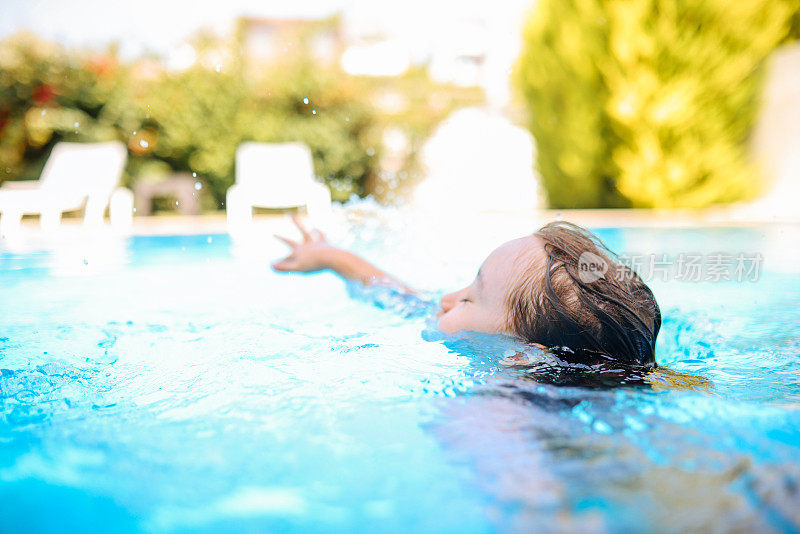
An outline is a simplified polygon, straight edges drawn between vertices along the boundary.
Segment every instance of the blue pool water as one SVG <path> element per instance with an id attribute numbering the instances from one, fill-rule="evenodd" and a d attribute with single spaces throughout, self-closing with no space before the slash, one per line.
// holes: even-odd
<path id="1" fill-rule="evenodd" d="M 800 519 L 800 277 L 796 263 L 797 227 L 650 229 L 597 229 L 615 251 L 630 253 L 741 252 L 764 255 L 758 281 L 651 281 L 664 315 L 657 360 L 672 370 L 706 377 L 714 388 L 581 388 L 538 383 L 501 364 L 507 341 L 474 335 L 458 342 L 431 336 L 425 319 L 375 307 L 366 297 L 354 298 L 333 274 L 278 276 L 265 261 L 241 256 L 227 235 L 140 237 L 20 253 L 0 252 L 0 531 L 417 532 L 643 532 L 721 531 L 798 532 Z M 436 292 L 468 283 L 491 245 L 534 228 L 516 227 L 464 237 L 414 231 L 396 223 L 353 217 L 336 238 L 417 286 Z"/>

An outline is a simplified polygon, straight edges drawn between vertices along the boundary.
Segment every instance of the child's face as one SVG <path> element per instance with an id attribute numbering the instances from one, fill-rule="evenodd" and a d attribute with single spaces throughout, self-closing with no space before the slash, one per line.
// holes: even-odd
<path id="1" fill-rule="evenodd" d="M 520 279 L 523 269 L 544 265 L 544 252 L 541 241 L 536 236 L 528 236 L 505 243 L 490 254 L 484 262 L 472 284 L 460 290 L 444 296 L 441 300 L 441 310 L 437 313 L 439 329 L 448 335 L 461 330 L 486 333 L 509 333 L 510 313 L 507 305 L 509 292 Z"/>

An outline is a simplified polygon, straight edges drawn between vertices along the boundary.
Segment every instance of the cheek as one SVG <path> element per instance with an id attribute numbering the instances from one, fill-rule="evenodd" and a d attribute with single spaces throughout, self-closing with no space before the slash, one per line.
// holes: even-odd
<path id="1" fill-rule="evenodd" d="M 504 317 L 500 313 L 488 312 L 478 307 L 474 307 L 459 306 L 450 311 L 445 313 L 440 316 L 437 325 L 439 330 L 448 335 L 456 333 L 460 331 L 472 331 L 492 334 L 499 333 L 507 333 L 507 329 L 503 326 L 504 322 Z"/>
<path id="2" fill-rule="evenodd" d="M 463 325 L 463 321 L 461 317 L 460 310 L 452 310 L 440 316 L 438 322 L 438 329 L 447 334 L 452 334 L 464 328 Z"/>

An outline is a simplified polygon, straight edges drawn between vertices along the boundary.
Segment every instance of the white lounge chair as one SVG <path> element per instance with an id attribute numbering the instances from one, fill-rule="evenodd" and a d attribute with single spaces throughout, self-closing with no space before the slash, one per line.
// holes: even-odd
<path id="1" fill-rule="evenodd" d="M 43 229 L 51 230 L 59 225 L 62 212 L 84 208 L 84 224 L 88 226 L 101 226 L 105 210 L 111 202 L 110 216 L 115 226 L 129 224 L 132 210 L 132 194 L 127 189 L 117 188 L 127 157 L 127 148 L 122 142 L 114 141 L 101 143 L 58 143 L 53 149 L 39 180 L 5 182 L 0 189 L 0 223 L 3 234 L 8 236 L 18 231 L 23 214 L 40 214 L 40 223 Z"/>
<path id="2" fill-rule="evenodd" d="M 308 147 L 301 143 L 272 144 L 249 142 L 239 145 L 236 154 L 236 183 L 228 189 L 226 197 L 226 208 L 228 224 L 231 229 L 240 228 L 247 225 L 252 219 L 253 207 L 274 208 L 306 207 L 310 219 L 318 221 L 331 210 L 331 196 L 328 188 L 315 180 L 312 156 Z"/>

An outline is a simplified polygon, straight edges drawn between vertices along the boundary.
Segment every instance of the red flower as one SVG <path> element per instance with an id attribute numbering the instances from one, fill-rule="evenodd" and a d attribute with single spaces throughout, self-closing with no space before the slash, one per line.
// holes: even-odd
<path id="1" fill-rule="evenodd" d="M 33 92 L 32 96 L 33 100 L 36 105 L 40 105 L 45 104 L 53 100 L 57 95 L 57 93 L 53 87 L 45 83 L 38 86 Z"/>
<path id="2" fill-rule="evenodd" d="M 8 123 L 9 122 L 10 112 L 8 109 L 2 109 L 4 110 L 0 110 L 0 132 L 3 132 L 2 131 Z"/>

